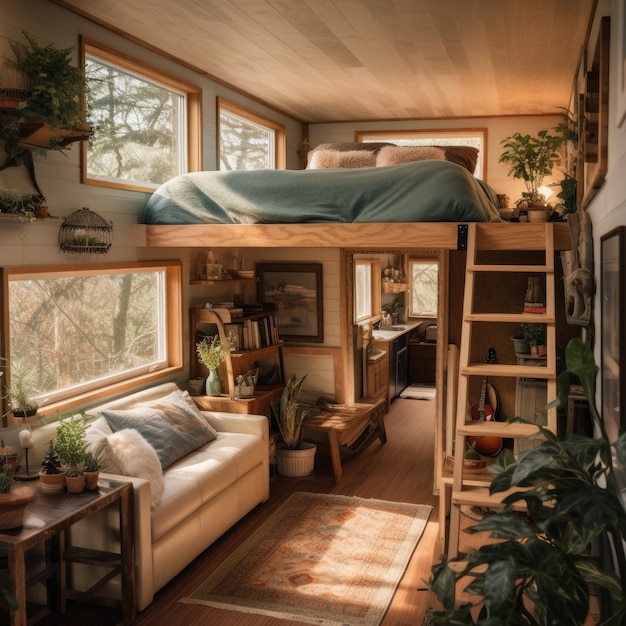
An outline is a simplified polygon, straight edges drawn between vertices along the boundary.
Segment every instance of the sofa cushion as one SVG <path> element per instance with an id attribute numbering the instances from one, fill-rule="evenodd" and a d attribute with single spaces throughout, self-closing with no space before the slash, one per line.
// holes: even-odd
<path id="1" fill-rule="evenodd" d="M 162 497 L 162 505 L 152 514 L 152 534 L 153 542 L 157 540 L 204 504 L 236 482 L 241 477 L 260 464 L 267 454 L 266 445 L 258 436 L 227 432 L 219 434 L 217 439 L 193 452 L 170 467 L 163 475 L 164 487 Z"/>
<path id="2" fill-rule="evenodd" d="M 175 392 L 167 396 L 128 410 L 103 410 L 102 415 L 107 420 L 113 431 L 129 428 L 136 429 L 154 448 L 159 458 L 163 470 L 167 469 L 170 465 L 199 447 L 215 439 L 215 432 L 199 412 L 192 409 L 186 401 L 181 399 L 179 393 Z"/>

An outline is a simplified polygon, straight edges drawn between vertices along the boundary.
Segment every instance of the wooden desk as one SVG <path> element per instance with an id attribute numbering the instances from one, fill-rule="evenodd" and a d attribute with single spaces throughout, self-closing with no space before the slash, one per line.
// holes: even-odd
<path id="1" fill-rule="evenodd" d="M 225 394 L 218 396 L 211 396 L 201 395 L 192 397 L 200 410 L 235 413 L 265 415 L 266 417 L 271 418 L 271 405 L 279 402 L 285 386 L 281 385 L 268 389 L 259 388 L 255 390 L 253 398 L 243 398 L 233 399 L 229 396 Z"/>
<path id="2" fill-rule="evenodd" d="M 386 412 L 386 398 L 366 399 L 361 403 L 350 406 L 342 406 L 335 409 L 322 411 L 318 416 L 304 422 L 301 436 L 306 439 L 308 433 L 323 433 L 327 436 L 329 449 L 336 483 L 340 482 L 342 475 L 341 459 L 339 446 L 344 446 L 354 452 L 358 452 L 376 433 L 381 443 L 385 443 L 387 439 L 384 423 L 384 416 Z"/>
<path id="3" fill-rule="evenodd" d="M 110 578 L 117 573 L 121 574 L 122 586 L 121 606 L 124 624 L 131 624 L 135 618 L 134 529 L 133 517 L 132 484 L 101 479 L 97 490 L 74 494 L 45 495 L 38 488 L 35 497 L 26 507 L 22 528 L 0 532 L 0 548 L 7 551 L 10 588 L 20 607 L 11 614 L 10 622 L 11 626 L 28 626 L 26 591 L 28 585 L 47 582 L 48 608 L 64 613 L 66 598 L 85 597 L 88 592 L 80 592 L 66 589 L 66 562 L 76 562 L 105 566 L 113 569 L 105 578 Z M 70 546 L 65 547 L 65 531 L 75 523 L 117 501 L 119 509 L 121 554 Z M 41 542 L 45 543 L 46 561 L 45 568 L 26 581 L 25 552 Z M 50 584 L 52 578 L 56 584 Z"/>

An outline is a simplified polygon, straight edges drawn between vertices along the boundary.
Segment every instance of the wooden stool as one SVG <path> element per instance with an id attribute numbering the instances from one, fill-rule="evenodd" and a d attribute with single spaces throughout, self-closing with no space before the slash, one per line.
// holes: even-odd
<path id="1" fill-rule="evenodd" d="M 384 398 L 379 399 L 366 399 L 361 403 L 350 406 L 343 406 L 330 410 L 325 410 L 315 417 L 304 422 L 301 435 L 306 439 L 307 433 L 323 433 L 327 436 L 329 449 L 336 483 L 340 482 L 342 475 L 341 456 L 339 446 L 344 446 L 357 453 L 370 440 L 373 435 L 377 434 L 381 444 L 387 441 L 384 423 L 384 416 L 386 412 L 386 403 Z"/>

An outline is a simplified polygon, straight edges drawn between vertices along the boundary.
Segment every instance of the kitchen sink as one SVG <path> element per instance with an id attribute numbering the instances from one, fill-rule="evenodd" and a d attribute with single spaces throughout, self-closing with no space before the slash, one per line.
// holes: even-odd
<path id="1" fill-rule="evenodd" d="M 394 325 L 390 326 L 386 326 L 380 330 L 399 331 L 403 331 L 408 329 L 410 325 Z"/>

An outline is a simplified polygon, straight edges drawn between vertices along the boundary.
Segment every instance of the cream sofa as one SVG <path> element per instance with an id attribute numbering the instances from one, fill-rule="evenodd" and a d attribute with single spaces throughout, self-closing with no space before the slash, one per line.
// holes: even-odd
<path id="1" fill-rule="evenodd" d="M 150 483 L 147 478 L 103 473 L 101 477 L 132 482 L 134 487 L 136 585 L 137 610 L 142 610 L 150 604 L 155 593 L 227 530 L 256 506 L 269 498 L 269 454 L 268 421 L 265 416 L 231 414 L 216 412 L 201 412 L 202 416 L 217 433 L 216 438 L 188 454 L 163 471 L 162 492 L 159 505 L 154 506 Z M 72 540 L 101 549 L 119 548 L 118 520 L 113 510 L 86 520 L 72 529 Z M 102 411 L 129 411 L 166 397 L 178 390 L 174 383 L 166 383 L 88 410 L 89 416 L 102 417 Z M 54 434 L 56 423 L 52 422 L 33 430 L 34 445 L 39 457 Z M 81 569 L 72 573 L 74 587 L 88 589 L 94 568 L 74 566 Z M 99 433 L 95 436 L 89 431 L 91 445 L 108 433 Z M 107 592 L 119 594 L 119 586 Z"/>

